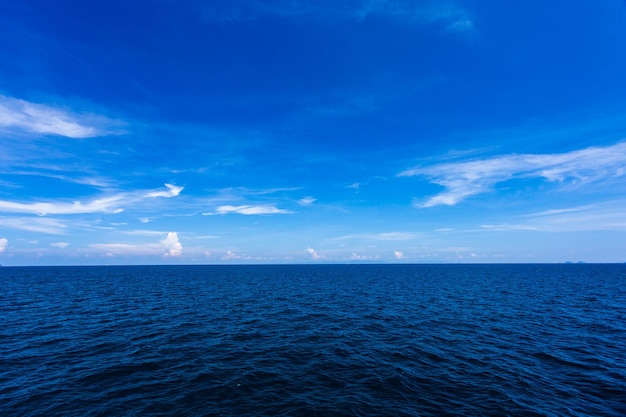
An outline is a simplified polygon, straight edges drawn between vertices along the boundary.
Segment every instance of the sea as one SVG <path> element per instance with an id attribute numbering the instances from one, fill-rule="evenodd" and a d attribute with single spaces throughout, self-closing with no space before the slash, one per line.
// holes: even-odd
<path id="1" fill-rule="evenodd" d="M 575 264 L 455 265 L 291 265 L 0 267 L 0 416 L 559 416 L 626 416 L 626 264 Z"/>

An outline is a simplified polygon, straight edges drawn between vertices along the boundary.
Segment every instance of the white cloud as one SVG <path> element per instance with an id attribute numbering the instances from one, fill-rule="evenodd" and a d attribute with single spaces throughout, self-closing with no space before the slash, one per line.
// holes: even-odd
<path id="1" fill-rule="evenodd" d="M 121 255 L 157 255 L 162 253 L 162 249 L 161 245 L 151 244 L 136 244 L 114 243 L 110 243 L 106 244 L 89 244 L 88 247 L 101 251 L 106 251 L 108 256 Z"/>
<path id="2" fill-rule="evenodd" d="M 245 215 L 255 215 L 278 214 L 288 214 L 292 213 L 290 210 L 280 209 L 274 206 L 270 205 L 251 206 L 249 205 L 231 206 L 233 205 L 225 205 L 219 207 L 212 213 L 201 213 L 204 215 L 227 214 L 231 213 L 235 213 Z"/>
<path id="3" fill-rule="evenodd" d="M 5 238 L 0 238 L 0 253 L 4 252 L 6 249 L 8 245 L 8 240 Z"/>
<path id="4" fill-rule="evenodd" d="M 74 138 L 85 138 L 119 133 L 119 128 L 120 122 L 112 120 L 102 116 L 74 113 L 67 110 L 43 104 L 34 103 L 18 99 L 0 95 L 0 127 L 8 128 L 38 134 L 50 134 Z"/>
<path id="5" fill-rule="evenodd" d="M 183 188 L 168 184 L 164 185 L 169 189 L 165 191 L 158 190 L 148 191 L 142 191 L 130 193 L 121 193 L 83 203 L 79 201 L 70 202 L 54 202 L 18 203 L 4 200 L 0 200 L 0 212 L 23 213 L 35 214 L 42 216 L 50 214 L 56 215 L 71 214 L 100 213 L 119 213 L 124 210 L 120 206 L 136 203 L 147 198 L 163 197 L 167 198 L 177 196 Z"/>
<path id="6" fill-rule="evenodd" d="M 368 256 L 364 255 L 358 255 L 357 253 L 353 252 L 348 259 L 354 261 L 362 261 L 371 260 L 372 258 Z"/>
<path id="7" fill-rule="evenodd" d="M 404 258 L 404 253 L 401 251 L 394 251 L 394 258 L 399 260 Z"/>
<path id="8" fill-rule="evenodd" d="M 525 224 L 485 224 L 480 226 L 481 229 L 489 231 L 537 231 L 542 230 L 538 227 Z"/>
<path id="9" fill-rule="evenodd" d="M 164 255 L 169 256 L 176 257 L 182 255 L 182 245 L 179 240 L 176 232 L 169 232 L 164 240 L 160 241 L 165 247 L 167 251 Z"/>
<path id="10" fill-rule="evenodd" d="M 506 231 L 515 230 L 537 230 L 554 232 L 589 231 L 626 231 L 626 201 L 622 199 L 613 201 L 606 201 L 592 205 L 579 206 L 575 207 L 547 210 L 522 216 L 519 224 L 490 225 L 492 226 L 486 230 Z"/>
<path id="11" fill-rule="evenodd" d="M 526 215 L 526 217 L 536 217 L 551 216 L 558 215 L 566 213 L 573 213 L 577 212 L 586 211 L 595 207 L 592 205 L 587 205 L 583 206 L 573 207 L 561 209 L 551 209 L 540 212 L 532 213 Z"/>
<path id="12" fill-rule="evenodd" d="M 19 169 L 11 168 L 0 171 L 3 174 L 40 177 L 55 179 L 76 184 L 87 185 L 98 188 L 111 188 L 116 185 L 113 180 L 105 177 L 91 176 L 86 176 L 81 173 L 69 171 L 74 171 L 74 167 L 50 164 L 33 163 L 26 158 L 26 155 L 22 155 L 13 159 L 20 162 L 16 165 L 25 169 Z M 10 188 L 20 188 L 17 185 Z M 59 174 L 60 171 L 65 172 L 64 174 Z"/>
<path id="13" fill-rule="evenodd" d="M 54 242 L 56 243 L 51 243 L 50 246 L 57 248 L 63 249 L 69 246 L 69 243 L 65 242 Z"/>
<path id="14" fill-rule="evenodd" d="M 220 258 L 223 260 L 231 260 L 240 259 L 241 257 L 235 253 L 229 250 L 228 250 L 225 255 Z"/>
<path id="15" fill-rule="evenodd" d="M 77 201 L 70 203 L 63 202 L 49 203 L 37 202 L 39 203 L 17 203 L 8 201 L 0 200 L 0 211 L 4 212 L 21 213 L 28 213 L 43 216 L 50 214 L 77 214 L 102 212 L 107 213 L 120 213 L 123 209 L 116 207 L 118 202 L 124 199 L 122 195 L 119 195 L 101 199 L 97 199 L 90 202 L 84 203 Z"/>
<path id="16" fill-rule="evenodd" d="M 134 230 L 119 231 L 118 233 L 127 235 L 136 236 L 160 236 L 167 232 L 156 230 L 138 230 L 136 229 Z"/>
<path id="17" fill-rule="evenodd" d="M 424 202 L 418 202 L 416 206 L 422 208 L 440 205 L 454 205 L 468 197 L 491 191 L 496 184 L 513 179 L 530 178 L 542 178 L 548 181 L 575 186 L 579 186 L 611 180 L 624 176 L 626 164 L 626 141 L 615 145 L 604 147 L 592 147 L 560 154 L 514 154 L 464 162 L 446 163 L 423 168 L 415 168 L 404 171 L 398 176 L 424 176 L 433 183 L 445 186 L 445 191 L 428 199 Z"/>
<path id="18" fill-rule="evenodd" d="M 132 256 L 144 255 L 174 257 L 181 256 L 183 248 L 176 232 L 169 232 L 165 238 L 155 243 L 135 244 L 119 243 L 97 244 L 90 244 L 89 247 L 104 252 L 109 256 L 121 255 Z"/>
<path id="19" fill-rule="evenodd" d="M 168 190 L 157 190 L 147 193 L 146 196 L 151 198 L 162 197 L 168 198 L 178 196 L 184 187 L 174 185 L 166 183 L 165 186 Z"/>
<path id="20" fill-rule="evenodd" d="M 310 205 L 316 201 L 317 199 L 313 197 L 309 196 L 308 196 L 300 199 L 298 202 L 299 205 L 306 206 Z"/>
<path id="21" fill-rule="evenodd" d="M 32 232 L 59 235 L 64 235 L 67 227 L 65 223 L 56 219 L 46 218 L 16 217 L 0 217 L 0 226 L 20 230 Z"/>
<path id="22" fill-rule="evenodd" d="M 312 256 L 310 257 L 314 260 L 318 260 L 323 259 L 323 256 L 317 253 L 316 250 L 310 247 L 309 247 L 305 250 Z"/>

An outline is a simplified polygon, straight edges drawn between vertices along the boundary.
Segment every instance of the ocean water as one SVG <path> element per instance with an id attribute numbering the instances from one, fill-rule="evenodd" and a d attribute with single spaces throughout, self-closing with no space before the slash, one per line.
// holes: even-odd
<path id="1" fill-rule="evenodd" d="M 0 267 L 0 416 L 626 416 L 626 265 L 309 265 L 305 266 L 158 266 L 94 267 Z"/>

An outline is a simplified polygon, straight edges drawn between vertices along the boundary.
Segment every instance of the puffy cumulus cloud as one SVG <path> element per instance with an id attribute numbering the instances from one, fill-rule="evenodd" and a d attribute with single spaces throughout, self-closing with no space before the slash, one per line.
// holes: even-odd
<path id="1" fill-rule="evenodd" d="M 120 122 L 101 116 L 91 114 L 75 113 L 68 110 L 48 105 L 35 103 L 6 96 L 0 95 L 0 127 L 12 129 L 29 133 L 55 135 L 78 139 L 122 133 Z"/>
<path id="2" fill-rule="evenodd" d="M 65 242 L 54 242 L 56 243 L 51 243 L 50 246 L 57 248 L 63 249 L 69 246 L 69 243 Z"/>
<path id="3" fill-rule="evenodd" d="M 313 248 L 308 246 L 306 250 L 313 260 L 318 260 L 323 259 L 323 256 L 317 253 L 317 251 Z"/>
<path id="4" fill-rule="evenodd" d="M 165 247 L 166 251 L 164 255 L 167 256 L 177 257 L 182 255 L 182 245 L 179 240 L 178 236 L 176 232 L 169 232 L 164 240 L 160 241 Z"/>
<path id="5" fill-rule="evenodd" d="M 223 260 L 232 260 L 239 259 L 242 257 L 238 255 L 230 250 L 228 250 L 225 255 L 220 258 Z"/>
<path id="6" fill-rule="evenodd" d="M 574 184 L 578 187 L 612 181 L 626 174 L 626 141 L 611 146 L 601 147 L 592 147 L 560 154 L 518 154 L 498 156 L 477 160 L 440 164 L 428 167 L 408 169 L 398 176 L 424 176 L 432 182 L 446 188 L 443 192 L 415 205 L 421 209 L 438 205 L 454 205 L 471 196 L 492 191 L 496 184 L 514 179 L 540 178 L 553 182 L 565 184 L 569 180 L 568 186 Z"/>
<path id="7" fill-rule="evenodd" d="M 4 238 L 0 238 L 0 253 L 4 252 L 6 249 L 8 245 L 8 239 Z"/>
<path id="8" fill-rule="evenodd" d="M 219 207 L 213 212 L 202 213 L 203 215 L 228 214 L 233 213 L 245 215 L 257 215 L 280 214 L 288 214 L 292 213 L 290 210 L 280 209 L 272 205 L 261 205 L 257 206 L 245 205 L 236 206 L 230 205 L 224 205 Z"/>
<path id="9" fill-rule="evenodd" d="M 91 248 L 104 252 L 109 256 L 123 255 L 124 256 L 155 256 L 178 257 L 182 255 L 183 248 L 176 232 L 169 232 L 164 239 L 154 243 L 133 244 L 123 243 L 113 243 L 93 244 L 87 245 Z"/>
<path id="10" fill-rule="evenodd" d="M 403 259 L 404 257 L 404 253 L 401 251 L 394 251 L 394 258 L 398 260 Z"/>

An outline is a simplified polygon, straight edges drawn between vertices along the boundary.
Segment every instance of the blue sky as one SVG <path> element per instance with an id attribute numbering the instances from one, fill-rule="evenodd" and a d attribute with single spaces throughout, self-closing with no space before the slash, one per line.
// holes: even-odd
<path id="1" fill-rule="evenodd" d="M 298 0 L 66 1 L 3 0 L 0 4 L 0 261 L 3 265 L 362 262 L 625 262 L 626 250 L 626 2 L 569 0 L 512 2 L 387 0 L 313 1 Z"/>

